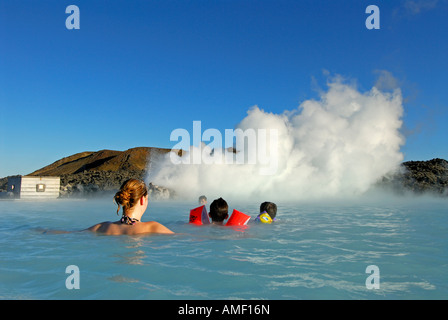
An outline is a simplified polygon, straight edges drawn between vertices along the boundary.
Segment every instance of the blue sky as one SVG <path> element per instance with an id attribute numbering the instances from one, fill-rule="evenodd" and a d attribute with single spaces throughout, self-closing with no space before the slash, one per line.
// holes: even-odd
<path id="1" fill-rule="evenodd" d="M 203 129 L 214 128 L 221 130 L 232 128 L 242 120 L 251 106 L 256 105 L 268 112 L 279 113 L 297 108 L 302 101 L 318 97 L 317 88 L 325 87 L 328 74 L 339 75 L 357 82 L 359 90 L 370 90 L 377 82 L 380 75 L 387 75 L 404 92 L 404 131 L 406 142 L 402 149 L 406 160 L 427 160 L 437 157 L 448 159 L 448 87 L 448 0 L 349 1 L 217 0 L 100 1 L 96 0 L 46 1 L 24 1 L 0 0 L 0 177 L 16 174 L 27 174 L 61 158 L 79 152 L 105 149 L 122 150 L 140 146 L 171 147 L 170 132 L 177 128 L 191 129 L 194 120 L 201 120 Z M 380 30 L 369 30 L 365 27 L 366 7 L 372 3 L 380 8 Z M 80 8 L 80 30 L 68 30 L 65 25 L 66 17 L 65 8 L 72 3 Z"/>

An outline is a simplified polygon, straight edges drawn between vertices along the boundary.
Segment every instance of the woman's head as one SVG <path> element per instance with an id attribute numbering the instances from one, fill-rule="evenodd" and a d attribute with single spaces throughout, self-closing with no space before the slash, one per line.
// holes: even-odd
<path id="1" fill-rule="evenodd" d="M 123 213 L 125 214 L 137 204 L 141 198 L 148 195 L 148 190 L 146 185 L 144 181 L 136 179 L 129 179 L 122 184 L 119 191 L 115 194 L 114 199 L 115 203 L 118 205 L 117 214 L 118 214 L 121 205 L 123 208 Z"/>

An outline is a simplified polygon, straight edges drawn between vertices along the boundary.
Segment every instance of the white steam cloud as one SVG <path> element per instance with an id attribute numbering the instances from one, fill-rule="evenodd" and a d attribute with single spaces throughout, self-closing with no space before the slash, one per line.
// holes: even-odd
<path id="1" fill-rule="evenodd" d="M 404 138 L 400 133 L 403 109 L 400 89 L 384 92 L 374 87 L 368 92 L 360 92 L 355 86 L 344 83 L 339 78 L 328 83 L 328 90 L 321 93 L 319 100 L 306 100 L 297 109 L 279 114 L 268 113 L 255 106 L 248 110 L 247 116 L 236 126 L 242 130 L 275 129 L 278 135 L 276 148 L 270 147 L 267 152 L 271 160 L 275 158 L 275 173 L 268 175 L 260 174 L 260 169 L 266 168 L 266 161 L 249 164 L 225 163 L 174 164 L 168 156 L 158 159 L 151 159 L 151 163 L 148 180 L 155 184 L 174 189 L 177 195 L 189 199 L 196 199 L 204 193 L 210 200 L 221 196 L 227 200 L 283 201 L 311 200 L 357 196 L 366 192 L 379 179 L 399 166 L 403 159 L 400 148 L 404 143 Z"/>

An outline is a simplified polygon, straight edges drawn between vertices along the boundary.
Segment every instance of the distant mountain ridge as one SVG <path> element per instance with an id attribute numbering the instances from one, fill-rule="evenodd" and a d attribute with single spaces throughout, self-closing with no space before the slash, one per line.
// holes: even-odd
<path id="1" fill-rule="evenodd" d="M 90 171 L 109 171 L 113 172 L 122 171 L 140 171 L 145 169 L 151 156 L 155 153 L 162 154 L 169 152 L 170 149 L 143 147 L 138 147 L 129 149 L 125 151 L 106 150 L 102 150 L 94 152 L 81 152 L 61 159 L 51 164 L 29 174 L 32 176 L 57 176 L 69 174 L 77 174 Z"/>

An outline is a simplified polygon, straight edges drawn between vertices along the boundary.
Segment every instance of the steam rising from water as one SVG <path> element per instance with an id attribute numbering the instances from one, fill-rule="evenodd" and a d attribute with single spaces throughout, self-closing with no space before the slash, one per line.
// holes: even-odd
<path id="1" fill-rule="evenodd" d="M 391 92 L 383 92 L 374 87 L 366 92 L 361 92 L 353 85 L 349 85 L 337 79 L 328 83 L 328 90 L 320 94 L 320 100 L 305 100 L 297 109 L 279 114 L 268 113 L 255 106 L 248 110 L 247 115 L 236 127 L 243 129 L 276 129 L 278 133 L 277 147 L 269 150 L 277 161 L 275 174 L 262 176 L 259 169 L 267 165 L 262 163 L 250 164 L 173 164 L 169 156 L 151 160 L 148 180 L 155 184 L 174 189 L 179 196 L 197 200 L 199 195 L 204 194 L 210 199 L 221 196 L 227 200 L 240 199 L 279 201 L 287 201 L 349 197 L 363 194 L 379 179 L 396 168 L 404 160 L 400 148 L 404 143 L 404 139 L 400 132 L 403 109 L 401 92 L 398 88 Z"/>

